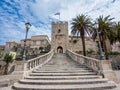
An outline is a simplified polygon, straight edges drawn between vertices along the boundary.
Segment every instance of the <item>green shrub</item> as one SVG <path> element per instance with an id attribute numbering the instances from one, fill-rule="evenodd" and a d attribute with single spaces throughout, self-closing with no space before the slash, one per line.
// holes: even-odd
<path id="1" fill-rule="evenodd" d="M 13 55 L 11 54 L 6 54 L 4 57 L 4 61 L 6 62 L 5 69 L 4 75 L 5 74 L 9 73 L 8 72 L 8 69 L 9 63 L 13 61 Z"/>
<path id="2" fill-rule="evenodd" d="M 73 43 L 76 44 L 78 40 L 73 40 Z"/>
<path id="3" fill-rule="evenodd" d="M 87 53 L 92 54 L 90 53 L 96 52 L 92 49 L 88 49 L 87 52 Z"/>
<path id="4" fill-rule="evenodd" d="M 120 55 L 120 52 L 115 51 L 111 51 L 107 53 L 110 55 Z"/>

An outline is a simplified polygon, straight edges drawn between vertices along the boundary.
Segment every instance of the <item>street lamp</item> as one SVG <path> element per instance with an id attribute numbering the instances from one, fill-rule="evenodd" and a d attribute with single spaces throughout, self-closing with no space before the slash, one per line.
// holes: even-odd
<path id="1" fill-rule="evenodd" d="M 26 23 L 25 24 L 26 30 L 26 34 L 24 42 L 24 46 L 23 53 L 23 58 L 21 59 L 26 60 L 26 41 L 28 32 L 31 26 L 32 25 L 28 22 Z"/>
<path id="2" fill-rule="evenodd" d="M 98 44 L 100 52 L 100 60 L 105 60 L 104 52 L 103 52 L 100 40 L 99 33 L 97 29 L 96 30 L 98 40 Z"/>

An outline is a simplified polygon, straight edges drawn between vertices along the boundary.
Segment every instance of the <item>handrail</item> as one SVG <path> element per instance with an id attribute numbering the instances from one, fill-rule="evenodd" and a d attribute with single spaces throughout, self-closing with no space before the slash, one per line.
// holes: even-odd
<path id="1" fill-rule="evenodd" d="M 11 73 L 9 77 L 11 77 L 11 81 L 12 80 L 14 81 L 9 83 L 12 83 L 24 78 L 29 75 L 30 72 L 32 72 L 32 70 L 37 69 L 35 68 L 41 67 L 49 61 L 50 61 L 54 54 L 54 50 L 51 50 L 51 51 L 43 55 L 37 57 L 29 60 L 27 61 L 15 61 L 15 68 L 14 72 Z"/>
<path id="2" fill-rule="evenodd" d="M 34 68 L 46 62 L 47 61 L 49 60 L 47 59 L 51 59 L 54 53 L 54 51 L 52 49 L 51 51 L 43 55 L 37 57 L 29 60 L 27 62 L 26 60 L 27 66 L 27 70 L 33 69 Z"/>
<path id="3" fill-rule="evenodd" d="M 102 70 L 100 69 L 102 69 L 100 60 L 89 57 L 81 55 L 78 54 L 69 50 L 66 51 L 66 52 L 69 57 L 70 57 L 77 62 L 78 62 L 83 65 L 84 65 L 89 68 L 96 72 L 97 73 L 103 75 Z"/>

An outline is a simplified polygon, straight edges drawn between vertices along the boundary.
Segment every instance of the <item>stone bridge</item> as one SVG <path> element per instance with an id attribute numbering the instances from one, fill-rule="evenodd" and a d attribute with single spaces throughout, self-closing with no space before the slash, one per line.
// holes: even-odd
<path id="1" fill-rule="evenodd" d="M 12 80 L 11 81 L 12 86 L 11 90 L 117 90 L 116 85 L 116 83 L 118 83 L 116 76 L 112 70 L 111 67 L 111 61 L 109 60 L 99 60 L 92 58 L 79 55 L 71 51 L 67 50 L 65 55 L 61 53 L 55 54 L 53 50 L 50 51 L 50 52 L 46 54 L 30 60 L 26 61 L 16 61 L 15 64 L 16 66 L 15 70 L 10 76 Z"/>

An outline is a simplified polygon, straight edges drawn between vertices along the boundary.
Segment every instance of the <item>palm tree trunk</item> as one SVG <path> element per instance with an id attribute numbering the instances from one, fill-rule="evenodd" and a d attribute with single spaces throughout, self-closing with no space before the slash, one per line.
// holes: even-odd
<path id="1" fill-rule="evenodd" d="M 102 36 L 103 40 L 103 44 L 105 55 L 106 59 L 108 60 L 109 59 L 107 51 L 106 42 L 105 36 L 103 34 Z"/>
<path id="2" fill-rule="evenodd" d="M 81 37 L 83 49 L 83 55 L 86 56 L 86 50 L 85 43 L 85 39 L 83 34 L 81 34 Z"/>

